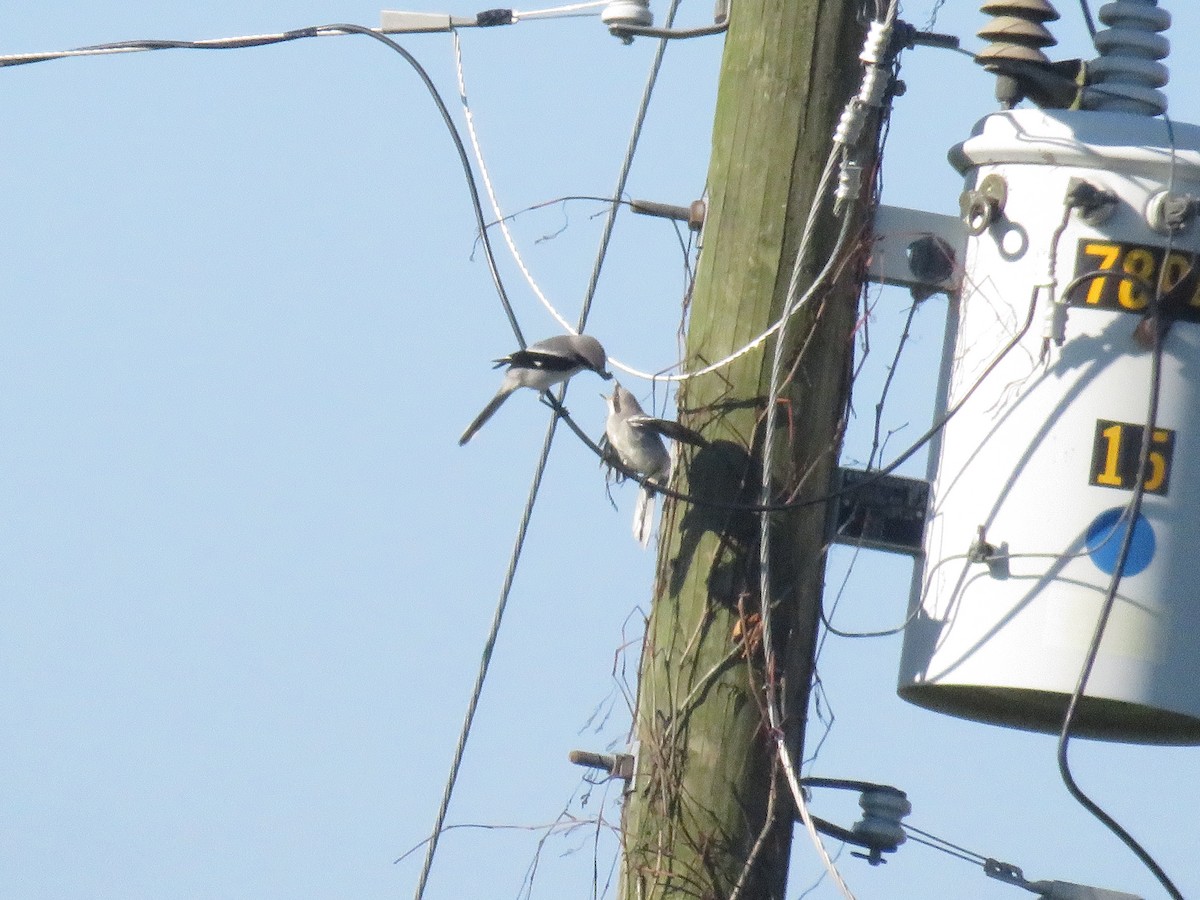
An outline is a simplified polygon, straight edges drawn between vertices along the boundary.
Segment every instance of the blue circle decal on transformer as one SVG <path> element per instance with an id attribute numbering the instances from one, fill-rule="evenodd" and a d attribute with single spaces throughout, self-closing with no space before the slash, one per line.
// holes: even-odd
<path id="1" fill-rule="evenodd" d="M 1114 574 L 1119 553 L 1128 528 L 1125 507 L 1115 507 L 1099 514 L 1087 528 L 1085 543 L 1090 557 L 1097 567 L 1107 574 Z M 1139 513 L 1133 525 L 1133 533 L 1123 571 L 1124 576 L 1137 575 L 1150 565 L 1156 549 L 1156 541 L 1154 531 L 1148 520 Z"/>

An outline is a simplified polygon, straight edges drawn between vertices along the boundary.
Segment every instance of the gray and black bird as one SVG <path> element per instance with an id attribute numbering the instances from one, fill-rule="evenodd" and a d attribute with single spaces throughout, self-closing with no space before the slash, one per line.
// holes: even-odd
<path id="1" fill-rule="evenodd" d="M 592 370 L 607 380 L 613 377 L 608 371 L 606 354 L 600 342 L 588 335 L 557 335 L 534 343 L 495 361 L 496 367 L 507 366 L 504 379 L 497 393 L 465 430 L 458 441 L 460 446 L 468 442 L 512 393 L 521 388 L 531 388 L 541 393 L 584 370 Z"/>
<path id="2" fill-rule="evenodd" d="M 679 423 L 647 415 L 634 396 L 618 382 L 614 382 L 613 393 L 605 397 L 608 407 L 605 436 L 606 447 L 627 468 L 656 482 L 665 483 L 671 472 L 671 456 L 663 440 L 664 436 L 698 446 L 707 446 L 707 441 L 694 431 Z M 639 491 L 633 518 L 633 536 L 644 547 L 648 546 L 652 528 L 656 491 L 650 483 L 643 483 Z"/>

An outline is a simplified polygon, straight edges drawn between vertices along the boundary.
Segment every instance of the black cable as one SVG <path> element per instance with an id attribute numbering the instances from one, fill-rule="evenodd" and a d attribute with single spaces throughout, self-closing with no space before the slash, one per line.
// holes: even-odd
<path id="1" fill-rule="evenodd" d="M 1087 0 L 1080 0 L 1080 6 L 1089 35 L 1094 41 L 1097 31 Z"/>
<path id="2" fill-rule="evenodd" d="M 261 35 L 206 41 L 160 40 L 134 40 L 105 43 L 76 48 L 77 51 L 139 50 L 188 49 L 239 49 L 277 44 L 307 38 L 321 36 L 319 26 L 313 26 L 270 35 Z M 46 61 L 37 59 L 31 59 L 26 62 Z"/>
<path id="3" fill-rule="evenodd" d="M 1128 516 L 1112 575 L 1076 687 L 1067 706 L 1058 742 L 1057 758 L 1060 775 L 1069 793 L 1123 842 L 1155 876 L 1172 898 L 1183 900 L 1183 896 L 1158 864 L 1130 833 L 1081 790 L 1070 771 L 1067 750 L 1076 713 L 1098 656 L 1099 649 L 1123 576 L 1144 494 L 1144 481 L 1157 414 L 1160 392 L 1163 336 L 1161 328 L 1156 328 L 1151 360 L 1152 372 L 1148 414 L 1141 445 L 1137 478 L 1128 507 Z"/>
<path id="4" fill-rule="evenodd" d="M 499 298 L 516 340 L 523 350 L 527 345 L 502 282 L 489 236 L 478 189 L 465 145 L 444 101 L 428 73 L 412 54 L 393 39 L 373 29 L 364 26 L 348 24 L 334 24 L 323 28 L 367 36 L 380 42 L 402 56 L 414 70 L 425 85 L 447 128 L 457 151 L 467 184 L 479 232 L 481 237 L 490 274 Z"/>
<path id="5" fill-rule="evenodd" d="M 265 46 L 337 33 L 366 35 L 382 43 L 402 56 L 413 69 L 426 87 L 450 134 L 462 166 L 491 278 L 515 338 L 522 349 L 527 346 L 501 278 L 489 236 L 480 196 L 466 148 L 447 106 L 428 73 L 416 58 L 400 44 L 386 35 L 365 26 L 350 24 L 333 24 L 307 27 L 275 34 L 202 41 L 166 40 L 138 40 L 106 43 L 76 49 L 80 51 L 123 51 L 179 49 L 214 50 L 237 49 Z M 57 57 L 49 55 L 2 63 L 7 66 L 46 61 Z"/>
<path id="6" fill-rule="evenodd" d="M 1183 900 L 1182 894 L 1157 862 L 1133 836 L 1079 787 L 1070 769 L 1068 747 L 1076 714 L 1099 654 L 1099 649 L 1119 591 L 1145 492 L 1145 480 L 1156 422 L 1161 391 L 1162 357 L 1166 331 L 1161 312 L 1161 302 L 1166 291 L 1167 264 L 1172 249 L 1173 233 L 1169 231 L 1157 283 L 1149 294 L 1148 312 L 1152 327 L 1151 375 L 1147 403 L 1147 412 L 1134 487 L 1123 518 L 1127 519 L 1110 580 L 1076 686 L 1067 705 L 1057 745 L 1057 765 L 1064 785 L 1073 798 L 1124 843 L 1150 871 L 1174 900 Z M 1171 121 L 1166 119 L 1172 149 L 1170 182 L 1174 180 L 1175 141 Z M 1073 281 L 1063 295 L 1067 295 L 1083 277 Z M 1103 273 L 1088 273 L 1096 277 Z"/>
<path id="7" fill-rule="evenodd" d="M 1076 687 L 1068 703 L 1058 741 L 1057 759 L 1060 775 L 1069 794 L 1124 843 L 1152 873 L 1172 898 L 1183 900 L 1182 894 L 1159 865 L 1131 834 L 1081 790 L 1071 773 L 1067 751 L 1076 712 L 1097 659 L 1101 642 L 1119 590 L 1144 496 L 1144 483 L 1156 421 L 1161 390 L 1161 368 L 1165 329 L 1161 311 L 1167 273 L 1166 261 L 1172 250 L 1173 233 L 1168 231 L 1163 264 L 1158 276 L 1157 284 L 1150 295 L 1149 312 L 1153 337 L 1147 419 L 1139 452 L 1139 463 L 1133 490 L 1123 518 L 1128 518 L 1110 581 Z M 1171 120 L 1165 118 L 1172 151 L 1168 191 L 1174 181 L 1175 142 Z"/>

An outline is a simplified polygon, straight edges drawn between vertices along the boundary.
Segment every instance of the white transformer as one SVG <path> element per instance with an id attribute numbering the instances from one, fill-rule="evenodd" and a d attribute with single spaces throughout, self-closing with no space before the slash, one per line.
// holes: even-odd
<path id="1" fill-rule="evenodd" d="M 1115 602 L 1073 731 L 1079 735 L 1130 742 L 1200 744 L 1200 263 L 1200 128 L 1119 112 L 1022 109 L 989 115 L 949 157 L 966 179 L 963 211 L 969 229 L 955 335 L 947 341 L 939 412 L 956 409 L 934 446 L 933 487 L 924 569 L 916 574 L 898 690 L 910 702 L 958 716 L 1033 730 L 1057 732 L 1080 675 L 1122 542 L 1149 409 L 1153 357 L 1147 304 L 1162 274 L 1164 339 L 1158 408 L 1145 473 L 1144 498 Z"/>

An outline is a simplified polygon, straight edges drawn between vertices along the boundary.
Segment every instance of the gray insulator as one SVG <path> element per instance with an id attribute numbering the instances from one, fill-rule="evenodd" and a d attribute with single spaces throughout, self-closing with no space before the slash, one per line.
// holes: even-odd
<path id="1" fill-rule="evenodd" d="M 853 825 L 852 830 L 873 847 L 886 851 L 892 851 L 907 839 L 901 820 L 911 812 L 912 807 L 904 792 L 895 788 L 881 788 L 864 791 L 860 796 L 860 805 L 863 810 L 863 819 Z"/>
<path id="2" fill-rule="evenodd" d="M 1167 29 L 1171 22 L 1170 14 L 1157 6 L 1156 0 L 1117 0 L 1101 6 L 1098 16 L 1108 28 L 1095 34 L 1095 45 L 1100 57 L 1088 64 L 1091 84 L 1084 92 L 1084 105 L 1091 109 L 1128 112 L 1150 116 L 1161 114 L 1167 110 L 1167 97 L 1158 89 L 1168 84 L 1169 72 L 1161 62 L 1170 53 L 1169 41 L 1159 33 Z"/>
<path id="3" fill-rule="evenodd" d="M 1059 15 L 1052 5 L 1044 0 L 992 0 L 981 4 L 981 11 L 991 16 L 991 21 L 977 32 L 977 36 L 990 43 L 977 55 L 977 61 L 987 66 L 990 60 L 1016 60 L 1033 63 L 1048 64 L 1050 59 L 1042 52 L 1043 48 L 1054 46 L 1057 42 L 1043 23 L 1057 20 Z"/>

